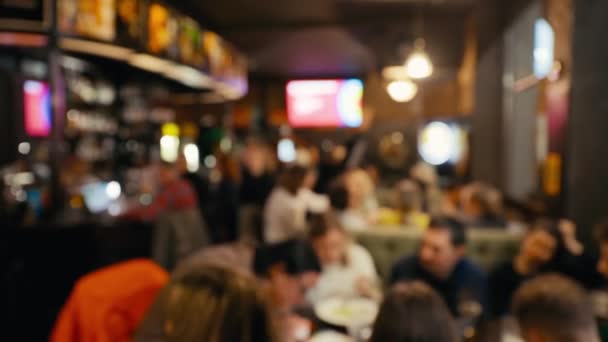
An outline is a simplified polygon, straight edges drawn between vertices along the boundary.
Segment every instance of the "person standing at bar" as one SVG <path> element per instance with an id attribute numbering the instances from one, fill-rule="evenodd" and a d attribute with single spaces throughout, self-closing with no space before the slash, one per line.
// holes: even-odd
<path id="1" fill-rule="evenodd" d="M 150 205 L 136 208 L 124 214 L 122 218 L 131 219 L 137 219 L 145 221 L 155 221 L 160 215 L 169 211 L 173 212 L 199 208 L 196 192 L 192 186 L 188 181 L 181 178 L 181 174 L 179 168 L 175 164 L 163 162 L 159 168 L 159 177 L 160 189 L 156 196 Z"/>

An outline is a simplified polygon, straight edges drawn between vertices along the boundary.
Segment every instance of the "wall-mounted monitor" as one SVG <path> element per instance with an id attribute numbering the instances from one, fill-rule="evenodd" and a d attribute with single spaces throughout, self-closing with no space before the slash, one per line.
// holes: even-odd
<path id="1" fill-rule="evenodd" d="M 289 124 L 293 127 L 313 128 L 318 127 L 359 127 L 363 121 L 363 108 L 362 104 L 363 90 L 363 82 L 358 79 L 336 79 L 332 80 L 298 80 L 288 82 L 286 89 L 286 101 Z"/>

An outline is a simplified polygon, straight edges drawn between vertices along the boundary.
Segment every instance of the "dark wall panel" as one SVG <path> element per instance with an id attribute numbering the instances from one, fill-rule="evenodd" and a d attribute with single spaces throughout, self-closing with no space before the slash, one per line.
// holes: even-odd
<path id="1" fill-rule="evenodd" d="M 575 14 L 572 81 L 571 112 L 569 116 L 565 188 L 566 194 L 566 213 L 583 228 L 588 228 L 602 218 L 608 216 L 608 66 L 608 46 L 606 42 L 608 2 L 604 0 L 576 1 Z"/>

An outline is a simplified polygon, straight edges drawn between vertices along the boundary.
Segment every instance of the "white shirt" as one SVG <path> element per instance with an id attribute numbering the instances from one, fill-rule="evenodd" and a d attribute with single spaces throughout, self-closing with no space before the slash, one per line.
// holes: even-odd
<path id="1" fill-rule="evenodd" d="M 351 209 L 347 209 L 342 211 L 338 216 L 339 221 L 346 231 L 351 232 L 359 232 L 368 229 L 369 225 L 368 221 L 365 218 L 359 211 Z"/>
<path id="2" fill-rule="evenodd" d="M 306 218 L 307 206 L 305 201 L 298 194 L 296 197 L 283 188 L 277 187 L 272 192 L 267 200 L 264 210 L 264 240 L 268 243 L 278 243 L 288 240 L 292 238 L 301 237 L 306 234 Z"/>
<path id="3" fill-rule="evenodd" d="M 299 190 L 298 195 L 305 204 L 308 211 L 315 213 L 322 213 L 327 211 L 330 206 L 330 202 L 328 196 L 321 194 L 316 193 L 311 190 L 307 188 L 303 188 Z"/>
<path id="4" fill-rule="evenodd" d="M 357 289 L 357 281 L 361 278 L 366 278 L 373 284 L 377 284 L 378 277 L 373 260 L 369 252 L 363 247 L 352 242 L 347 249 L 347 264 L 324 265 L 319 279 L 315 287 L 310 290 L 307 295 L 309 301 L 313 304 L 324 299 L 337 296 L 347 298 L 361 297 Z"/>

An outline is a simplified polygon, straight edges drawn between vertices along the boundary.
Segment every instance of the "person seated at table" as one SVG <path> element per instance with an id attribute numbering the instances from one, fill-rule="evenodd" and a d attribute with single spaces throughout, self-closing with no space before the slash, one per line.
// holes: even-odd
<path id="1" fill-rule="evenodd" d="M 391 284 L 406 281 L 420 280 L 434 288 L 444 299 L 453 314 L 457 316 L 461 314 L 459 307 L 465 302 L 469 303 L 473 302 L 483 307 L 485 303 L 486 285 L 486 277 L 483 271 L 466 257 L 466 236 L 465 229 L 461 223 L 451 218 L 436 218 L 432 219 L 422 238 L 420 247 L 416 255 L 406 257 L 397 262 L 392 269 L 390 277 Z"/>
<path id="2" fill-rule="evenodd" d="M 513 260 L 504 263 L 491 272 L 489 279 L 489 286 L 491 293 L 489 307 L 489 312 L 492 317 L 499 317 L 508 313 L 512 296 L 517 289 L 525 280 L 543 273 L 554 272 L 573 278 L 589 288 L 597 286 L 599 277 L 595 269 L 596 262 L 586 251 L 583 246 L 576 238 L 576 227 L 570 222 L 563 220 L 557 222 L 553 220 L 541 219 L 534 223 L 523 239 L 518 253 Z"/>
<path id="3" fill-rule="evenodd" d="M 314 213 L 322 213 L 326 211 L 330 208 L 330 202 L 329 198 L 325 194 L 321 194 L 314 192 L 314 187 L 318 180 L 318 175 L 317 171 L 313 168 L 307 168 L 303 183 L 301 187 L 298 192 L 298 196 L 305 204 L 307 212 Z"/>
<path id="4" fill-rule="evenodd" d="M 379 205 L 376 195 L 375 185 L 366 171 L 362 169 L 351 169 L 342 175 L 343 180 L 349 194 L 349 207 L 360 214 L 367 222 L 372 223 L 377 222 L 378 217 Z"/>
<path id="5" fill-rule="evenodd" d="M 227 342 L 278 341 L 278 337 L 270 310 L 262 289 L 254 278 L 243 273 L 219 266 L 213 265 L 207 265 L 193 270 L 170 282 L 162 291 L 155 304 L 156 308 L 160 308 L 165 312 L 158 328 L 160 334 L 153 339 L 145 339 L 140 336 L 135 340 L 144 341 L 206 341 Z"/>
<path id="6" fill-rule="evenodd" d="M 196 192 L 192 185 L 186 180 L 181 177 L 183 172 L 180 163 L 173 164 L 166 162 L 162 162 L 159 167 L 159 177 L 160 189 L 150 205 L 136 208 L 125 213 L 122 217 L 128 219 L 139 219 L 145 221 L 153 221 L 166 212 L 176 212 L 194 209 L 199 210 L 199 205 Z"/>
<path id="7" fill-rule="evenodd" d="M 414 227 L 422 230 L 423 229 L 427 228 L 431 218 L 428 214 L 423 211 L 423 204 L 424 200 L 421 187 L 417 182 L 408 179 L 400 182 L 397 186 L 397 197 L 398 209 L 401 214 L 401 222 L 408 227 Z"/>
<path id="8" fill-rule="evenodd" d="M 513 312 L 518 323 L 521 335 L 526 342 L 599 342 L 598 330 L 593 311 L 591 302 L 584 289 L 570 279 L 554 274 L 547 274 L 535 278 L 524 283 L 514 296 L 513 307 Z"/>
<path id="9" fill-rule="evenodd" d="M 425 212 L 435 216 L 443 214 L 442 211 L 442 207 L 445 200 L 439 185 L 439 177 L 436 168 L 423 161 L 419 161 L 409 170 L 409 180 L 416 182 L 420 187 L 423 197 L 423 201 L 422 210 Z"/>
<path id="10" fill-rule="evenodd" d="M 303 197 L 299 196 L 300 190 L 304 188 L 307 174 L 307 169 L 299 166 L 289 166 L 284 170 L 279 178 L 278 183 L 273 190 L 266 202 L 264 209 L 264 239 L 266 243 L 276 243 L 295 238 L 301 238 L 306 236 L 306 222 L 307 204 Z"/>
<path id="11" fill-rule="evenodd" d="M 456 195 L 455 202 L 449 201 L 444 201 L 442 209 L 445 215 L 457 218 L 468 226 L 473 226 L 477 228 L 506 228 L 507 223 L 504 217 L 504 207 L 502 195 L 498 190 L 489 185 L 479 182 L 475 182 L 463 186 L 459 189 Z"/>
<path id="12" fill-rule="evenodd" d="M 504 218 L 504 212 L 502 194 L 496 189 L 486 184 L 478 183 L 473 185 L 473 187 L 469 197 L 465 201 L 463 205 L 463 212 L 469 225 L 484 228 L 506 228 L 507 223 Z"/>
<path id="13" fill-rule="evenodd" d="M 240 242 L 205 248 L 181 262 L 172 274 L 172 278 L 178 280 L 188 276 L 209 265 L 231 269 L 236 272 L 252 276 L 256 275 L 259 284 L 268 298 L 272 313 L 283 322 L 305 322 L 293 313 L 293 309 L 304 302 L 306 291 L 315 285 L 320 271 L 319 261 L 312 247 L 307 241 L 297 240 L 290 240 L 281 243 L 256 247 L 252 244 Z M 163 298 L 159 296 L 139 328 L 134 341 L 146 342 L 151 341 L 163 341 L 163 323 L 167 314 L 166 308 L 163 304 Z"/>
<path id="14" fill-rule="evenodd" d="M 457 342 L 457 336 L 453 319 L 443 300 L 436 291 L 424 283 L 416 281 L 409 283 L 405 282 L 397 285 L 388 293 L 380 307 L 379 312 L 373 327 L 371 342 L 401 341 L 432 342 Z"/>
<path id="15" fill-rule="evenodd" d="M 329 192 L 329 196 L 331 207 L 340 223 L 345 230 L 352 232 L 362 231 L 368 229 L 369 223 L 361 213 L 352 207 L 352 198 L 342 178 L 339 178 L 330 185 Z"/>
<path id="16" fill-rule="evenodd" d="M 316 215 L 311 219 L 309 237 L 322 266 L 322 271 L 316 286 L 309 291 L 307 298 L 314 303 L 335 296 L 347 298 L 364 297 L 379 299 L 380 293 L 378 286 L 378 277 L 372 257 L 365 248 L 352 242 L 336 218 L 334 214 L 329 213 L 321 215 Z"/>

